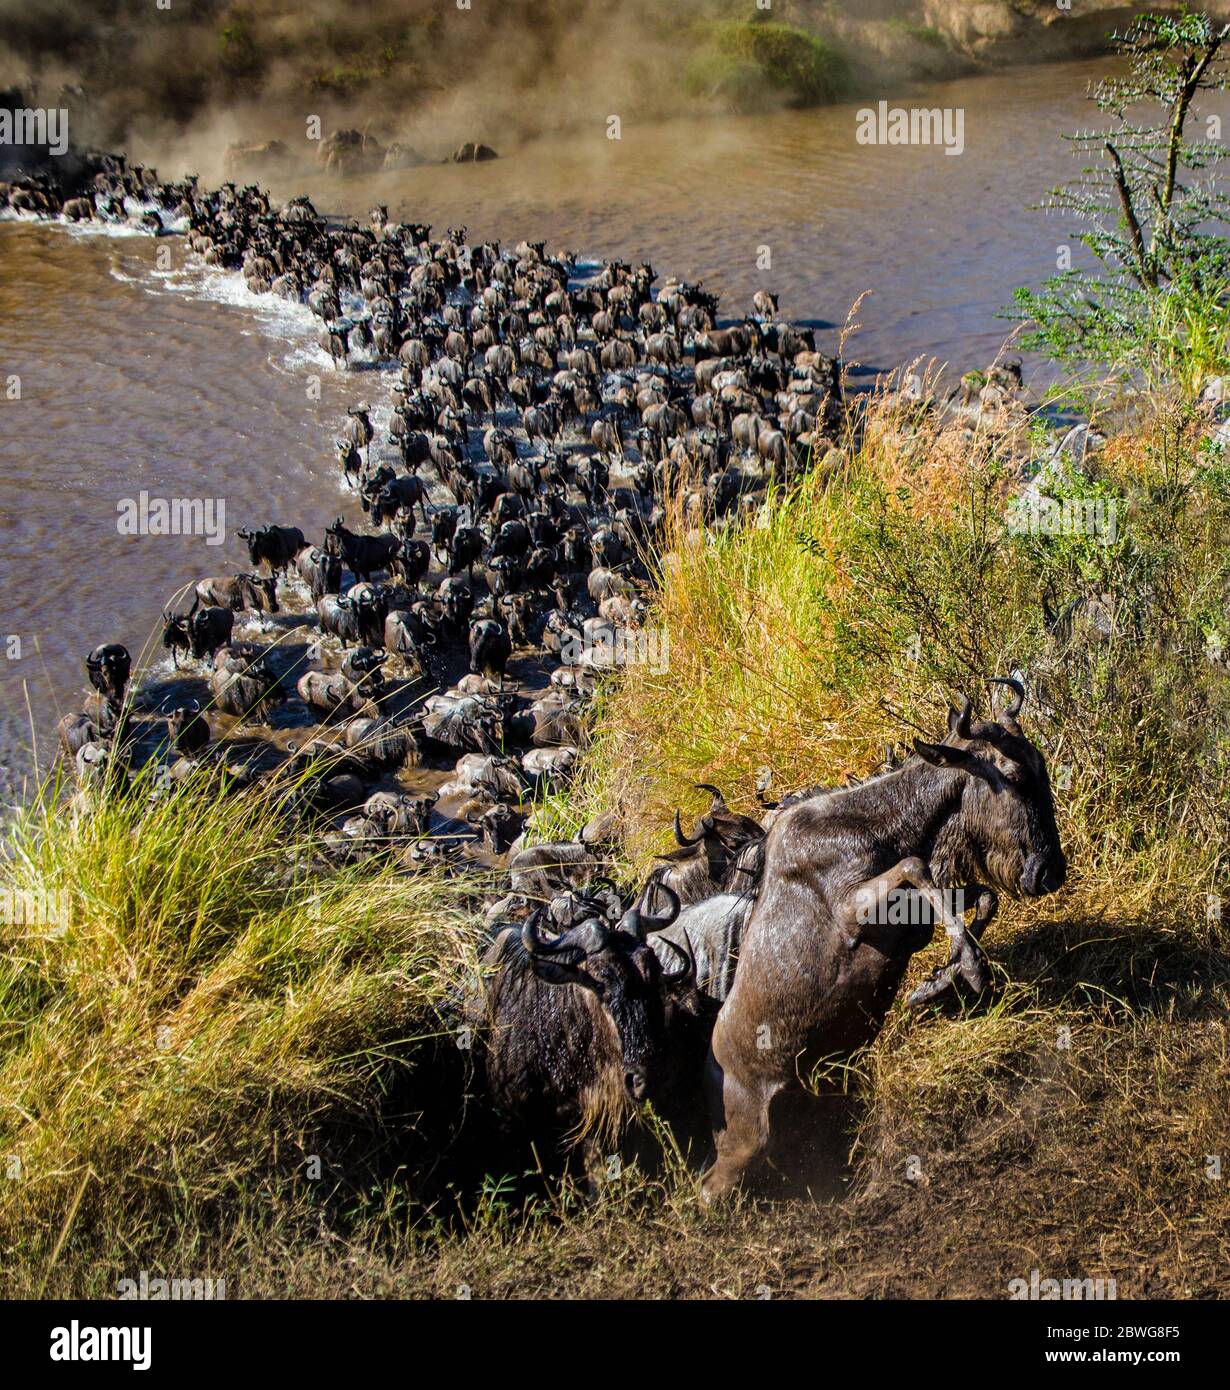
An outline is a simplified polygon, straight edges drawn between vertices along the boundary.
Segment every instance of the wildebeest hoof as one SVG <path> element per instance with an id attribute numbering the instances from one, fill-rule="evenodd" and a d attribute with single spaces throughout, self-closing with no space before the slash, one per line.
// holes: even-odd
<path id="1" fill-rule="evenodd" d="M 956 969 L 969 988 L 977 995 L 982 994 L 991 984 L 991 975 L 989 962 L 985 954 L 977 944 L 971 939 L 964 944 Z"/>
<path id="2" fill-rule="evenodd" d="M 983 994 L 991 985 L 991 974 L 988 960 L 976 943 L 970 942 L 972 949 L 963 949 L 958 960 L 934 970 L 925 982 L 916 988 L 908 997 L 907 1006 L 913 1008 L 920 1008 L 940 1000 L 950 991 L 954 991 L 958 977 L 975 996 Z"/>
<path id="3" fill-rule="evenodd" d="M 914 990 L 908 997 L 907 1004 L 909 1008 L 920 1008 L 936 1001 L 953 987 L 953 967 L 947 966 L 932 972 L 928 980 Z"/>

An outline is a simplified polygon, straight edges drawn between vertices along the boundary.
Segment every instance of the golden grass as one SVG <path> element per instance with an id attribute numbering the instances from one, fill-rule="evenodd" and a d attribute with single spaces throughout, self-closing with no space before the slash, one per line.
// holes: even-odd
<path id="1" fill-rule="evenodd" d="M 841 1204 L 739 1202 L 708 1216 L 694 1202 L 694 1172 L 667 1140 L 660 1165 L 627 1164 L 591 1203 L 566 1182 L 527 1200 L 512 1157 L 493 1145 L 470 1175 L 441 1155 L 468 1082 L 443 1009 L 472 968 L 475 933 L 457 887 L 376 867 L 314 878 L 260 798 L 220 801 L 197 787 L 160 801 L 110 799 L 94 816 L 71 821 L 46 800 L 9 837 L 5 888 L 65 897 L 63 922 L 8 929 L 0 969 L 0 1155 L 18 1159 L 18 1178 L 0 1185 L 0 1258 L 11 1293 L 106 1294 L 141 1267 L 227 1275 L 235 1293 L 251 1295 L 689 1296 L 1003 1294 L 1006 1280 L 1031 1270 L 1115 1274 L 1124 1296 L 1209 1294 L 1223 1288 L 1228 1249 L 1225 1185 L 1207 1177 L 1206 1156 L 1230 1153 L 1230 952 L 1220 916 L 1205 909 L 1226 884 L 1230 671 L 1206 649 L 1230 593 L 1230 476 L 1201 442 L 1206 422 L 1177 406 L 1103 450 L 1084 486 L 1123 505 L 1123 529 L 1114 544 L 1010 535 L 1002 517 L 1008 470 L 994 439 L 939 429 L 924 410 L 881 399 L 842 470 L 772 499 L 753 523 L 702 535 L 673 515 L 655 621 L 669 637 L 669 670 L 633 666 L 605 687 L 578 790 L 547 808 L 560 825 L 617 805 L 626 830 L 630 876 L 663 846 L 674 806 L 702 807 L 692 782 L 715 781 L 739 808 L 753 809 L 756 767 L 771 766 L 777 790 L 860 774 L 879 762 L 885 742 L 940 730 L 949 693 L 965 687 L 986 706 L 985 676 L 1026 665 L 1039 695 L 1025 718 L 1050 759 L 1072 882 L 1058 898 L 1008 905 L 986 939 L 1001 987 L 988 1007 L 915 1015 L 899 1001 L 879 1039 L 849 1064 L 851 1199 Z M 1057 635 L 1051 617 L 1105 593 L 1115 595 L 1110 633 L 1078 614 Z M 445 1222 L 432 1201 L 443 1177 L 470 1193 Z M 304 1180 L 308 1154 L 323 1156 L 323 1182 Z M 413 1161 L 397 1149 L 407 1131 L 422 1141 Z M 911 983 L 938 960 L 925 952 L 911 965 Z"/>
<path id="2" fill-rule="evenodd" d="M 9 1259 L 50 1266 L 62 1240 L 90 1242 L 90 1230 L 122 1245 L 137 1243 L 164 1226 L 212 1219 L 236 1196 L 302 1180 L 308 1155 L 328 1146 L 321 1192 L 347 1186 L 360 1169 L 349 1149 L 379 1146 L 374 1120 L 392 1077 L 411 1074 L 429 1039 L 445 1026 L 440 1006 L 470 964 L 475 935 L 457 890 L 437 879 L 396 877 L 388 868 L 315 878 L 295 866 L 275 804 L 262 795 L 227 800 L 196 784 L 147 805 L 148 784 L 126 798 L 108 798 L 91 815 L 68 822 L 50 799 L 34 805 L 11 833 L 2 889 L 24 904 L 54 904 L 54 918 L 8 926 L 0 971 L 0 1147 L 12 1180 L 0 1184 L 0 1248 Z"/>

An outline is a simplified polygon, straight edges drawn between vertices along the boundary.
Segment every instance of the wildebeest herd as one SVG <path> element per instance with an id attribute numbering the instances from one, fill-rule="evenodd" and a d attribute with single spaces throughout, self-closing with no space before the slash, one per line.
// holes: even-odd
<path id="1" fill-rule="evenodd" d="M 94 158 L 71 191 L 39 176 L 0 186 L 0 205 L 74 220 L 135 218 L 154 232 L 179 228 L 204 262 L 242 274 L 250 289 L 306 304 L 322 320 L 321 345 L 336 362 L 387 363 L 392 397 L 384 412 L 357 401 L 336 441 L 338 465 L 366 523 L 355 530 L 341 515 L 313 539 L 280 515 L 241 528 L 251 567 L 198 580 L 162 620 L 172 671 L 132 689 L 130 653 L 107 643 L 86 658 L 92 696 L 58 731 L 79 783 L 76 802 L 126 793 L 134 766 L 153 761 L 162 788 L 188 777 L 215 777 L 226 790 L 279 786 L 288 821 L 318 829 L 319 858 L 333 864 L 389 855 L 406 871 L 500 869 L 509 890 L 485 909 L 491 944 L 464 1016 L 480 1025 L 488 1099 L 508 1133 L 561 1145 L 580 1133 L 591 1161 L 625 1114 L 647 1099 L 669 1109 L 706 1096 L 717 1153 L 701 1191 L 720 1198 L 768 1151 L 773 1098 L 876 1037 L 912 956 L 943 926 L 951 956 L 911 998 L 917 1005 L 990 984 L 980 940 L 1001 892 L 1032 897 L 1058 890 L 1066 876 L 1044 759 L 1019 725 L 1024 689 L 1016 680 L 997 717 L 980 721 L 962 697 L 944 735 L 854 786 L 797 790 L 753 817 L 730 810 L 719 788 L 691 834 L 675 816 L 676 848 L 629 894 L 612 882 L 618 825 L 600 815 L 573 842 L 542 841 L 534 794 L 567 783 L 586 743 L 586 702 L 643 635 L 669 504 L 694 528 L 737 521 L 836 439 L 844 414 L 840 364 L 816 350 L 812 332 L 779 321 L 774 297 L 758 294 L 750 317 L 719 327 L 716 297 L 697 284 L 657 282 L 652 267 L 549 256 L 543 244 L 471 244 L 460 227 L 433 241 L 428 225 L 392 222 L 380 207 L 367 226 L 329 222 L 303 197 L 276 208 L 259 188 L 168 183 L 114 155 Z"/>

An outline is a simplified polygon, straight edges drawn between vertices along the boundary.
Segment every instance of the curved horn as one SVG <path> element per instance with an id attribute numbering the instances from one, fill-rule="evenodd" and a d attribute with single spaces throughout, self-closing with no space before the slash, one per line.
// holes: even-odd
<path id="1" fill-rule="evenodd" d="M 1021 711 L 1026 695 L 1025 687 L 1022 683 L 1014 678 L 993 677 L 988 679 L 988 684 L 1000 684 L 1006 686 L 1014 692 L 1014 697 L 1002 712 L 1002 716 L 1010 718 L 1015 722 Z"/>
<path id="2" fill-rule="evenodd" d="M 684 945 L 680 945 L 671 939 L 663 936 L 660 941 L 681 959 L 682 965 L 675 970 L 669 971 L 663 969 L 661 978 L 664 985 L 673 986 L 695 981 L 696 971 L 695 958 L 687 932 L 684 931 Z"/>
<path id="3" fill-rule="evenodd" d="M 715 785 L 704 783 L 698 783 L 694 785 L 696 789 L 706 791 L 710 793 L 713 800 L 713 804 L 710 809 L 710 814 L 720 806 L 724 808 L 726 804 L 722 793 Z"/>
<path id="4" fill-rule="evenodd" d="M 956 710 L 950 710 L 948 723 L 950 732 L 955 732 L 957 736 L 965 740 L 972 736 L 971 731 L 972 701 L 968 695 L 960 693 L 960 708 Z"/>
<path id="5" fill-rule="evenodd" d="M 682 847 L 691 847 L 699 843 L 703 836 L 703 829 L 690 839 L 683 835 L 681 823 L 681 813 L 677 808 L 674 818 L 674 834 L 678 845 Z"/>
<path id="6" fill-rule="evenodd" d="M 681 909 L 681 901 L 677 893 L 667 884 L 658 879 L 653 885 L 654 892 L 664 894 L 669 902 L 665 915 L 652 915 L 640 914 L 640 927 L 642 935 L 649 931 L 660 931 L 669 926 L 677 917 Z"/>

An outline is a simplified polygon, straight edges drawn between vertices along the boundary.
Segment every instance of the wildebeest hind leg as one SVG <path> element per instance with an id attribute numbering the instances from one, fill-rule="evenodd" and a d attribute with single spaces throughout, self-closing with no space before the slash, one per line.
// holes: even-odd
<path id="1" fill-rule="evenodd" d="M 701 1200 L 707 1205 L 720 1200 L 737 1188 L 748 1165 L 766 1151 L 769 1133 L 769 1108 L 778 1086 L 758 1077 L 746 1085 L 729 1070 L 724 1070 L 711 1055 L 707 1067 L 707 1082 L 714 1105 L 716 1140 L 716 1160 L 701 1179 Z"/>

